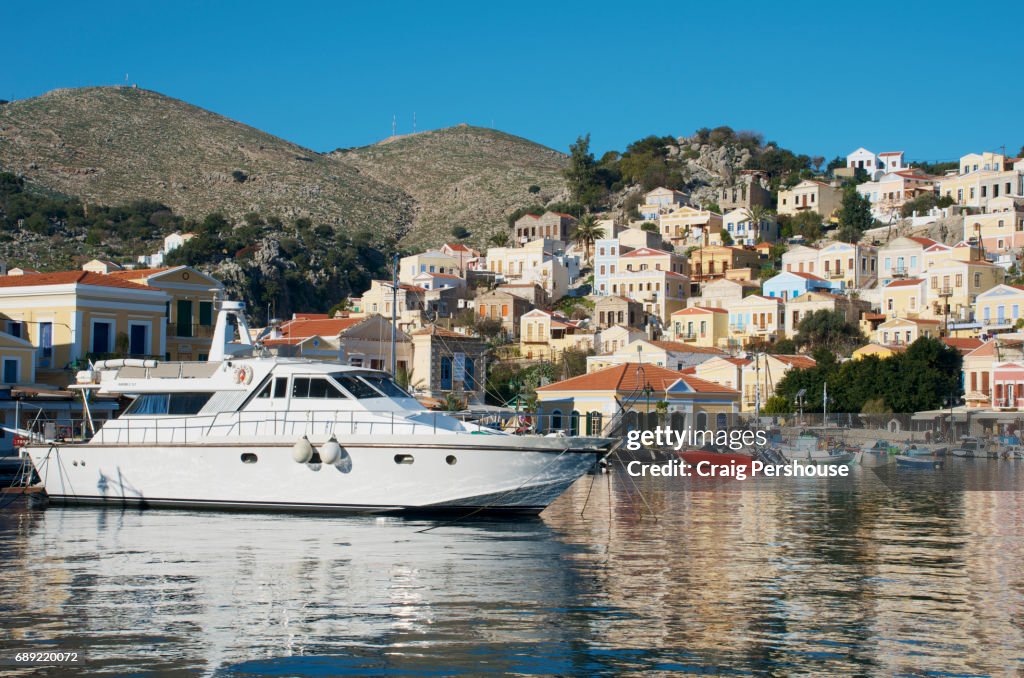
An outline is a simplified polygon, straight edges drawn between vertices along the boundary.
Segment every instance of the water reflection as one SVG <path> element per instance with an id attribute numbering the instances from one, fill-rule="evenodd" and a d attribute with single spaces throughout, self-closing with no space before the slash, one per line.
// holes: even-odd
<path id="1" fill-rule="evenodd" d="M 647 669 L 745 673 L 882 674 L 930 672 L 998 674 L 1023 670 L 1021 542 L 1024 496 L 1014 492 L 897 492 L 866 475 L 850 483 L 781 482 L 769 491 L 743 491 L 734 483 L 681 491 L 655 478 L 636 485 L 620 474 L 583 479 L 537 521 L 460 523 L 418 533 L 432 523 L 391 519 L 80 509 L 0 513 L 0 598 L 2 647 L 77 646 L 86 651 L 90 672 L 163 671 L 225 675 L 432 674 L 448 671 L 591 674 Z"/>

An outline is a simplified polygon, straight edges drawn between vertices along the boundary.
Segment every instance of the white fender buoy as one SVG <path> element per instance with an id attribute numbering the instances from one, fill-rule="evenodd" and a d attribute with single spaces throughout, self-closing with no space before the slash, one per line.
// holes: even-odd
<path id="1" fill-rule="evenodd" d="M 328 464 L 333 464 L 339 460 L 342 453 L 342 449 L 340 445 L 333 436 L 329 441 L 322 446 L 319 450 L 320 457 L 323 463 Z"/>
<path id="2" fill-rule="evenodd" d="M 298 463 L 307 463 L 312 459 L 313 451 L 313 447 L 304 435 L 303 438 L 296 442 L 292 449 L 293 459 Z"/>

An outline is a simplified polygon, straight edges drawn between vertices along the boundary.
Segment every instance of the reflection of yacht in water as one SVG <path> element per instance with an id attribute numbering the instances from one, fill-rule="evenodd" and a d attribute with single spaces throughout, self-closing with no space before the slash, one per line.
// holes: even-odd
<path id="1" fill-rule="evenodd" d="M 581 593 L 568 554 L 573 552 L 543 520 L 452 523 L 425 535 L 415 531 L 438 522 L 287 515 L 59 509 L 25 515 L 15 524 L 11 514 L 0 514 L 0 523 L 17 558 L 8 563 L 19 571 L 0 583 L 3 600 L 19 610 L 17 624 L 34 630 L 35 638 L 60 638 L 62 647 L 85 647 L 89 668 L 119 676 L 145 672 L 214 675 L 240 662 L 252 663 L 244 674 L 265 672 L 252 667 L 301 655 L 330 655 L 333 668 L 343 668 L 343 654 L 366 648 L 364 668 L 352 667 L 352 675 L 371 675 L 382 646 L 390 646 L 398 675 L 410 675 L 435 669 L 454 639 L 473 639 L 499 624 L 504 638 L 532 642 L 540 625 L 549 640 L 571 635 L 560 611 L 578 604 Z M 294 675 L 310 673 L 297 664 L 268 673 Z M 469 655 L 464 671 L 474 673 L 479 656 Z M 159 647 L 159 652 L 138 652 L 138 646 Z M 536 614 L 522 615 L 529 606 L 537 606 Z"/>
<path id="2" fill-rule="evenodd" d="M 45 441 L 39 435 L 26 447 L 50 498 L 63 503 L 127 503 L 160 506 L 374 511 L 477 509 L 531 513 L 540 512 L 606 453 L 612 441 L 603 438 L 518 436 L 462 422 L 443 413 L 427 411 L 385 373 L 326 362 L 257 356 L 243 314 L 244 304 L 224 301 L 215 330 L 210 360 L 204 363 L 162 363 L 139 360 L 101 361 L 79 376 L 78 388 L 107 395 L 135 396 L 120 418 L 94 425 L 90 418 L 83 426 L 91 435 L 72 441 Z"/>

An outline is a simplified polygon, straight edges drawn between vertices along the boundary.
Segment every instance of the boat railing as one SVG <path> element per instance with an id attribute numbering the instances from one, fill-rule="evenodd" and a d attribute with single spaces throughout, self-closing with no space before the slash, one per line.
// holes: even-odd
<path id="1" fill-rule="evenodd" d="M 210 438 L 225 439 L 244 437 L 292 438 L 367 435 L 419 435 L 470 432 L 474 433 L 526 435 L 547 434 L 579 435 L 584 422 L 570 415 L 528 413 L 524 412 L 482 417 L 472 420 L 455 416 L 454 412 L 430 411 L 276 411 L 255 411 L 227 412 L 207 415 L 126 416 L 115 419 L 94 421 L 96 431 L 94 436 L 86 419 L 63 419 L 60 426 L 35 426 L 28 430 L 23 444 L 52 442 L 83 443 L 93 439 L 108 444 L 194 444 Z"/>

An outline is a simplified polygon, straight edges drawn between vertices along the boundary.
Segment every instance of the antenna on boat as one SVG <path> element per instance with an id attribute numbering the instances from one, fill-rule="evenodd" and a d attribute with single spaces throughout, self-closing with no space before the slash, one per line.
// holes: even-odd
<path id="1" fill-rule="evenodd" d="M 393 378 L 397 378 L 397 367 L 396 345 L 397 337 L 397 310 L 398 296 L 399 274 L 398 268 L 399 264 L 399 256 L 396 251 L 393 256 L 393 291 L 392 312 L 391 335 L 391 374 Z"/>

